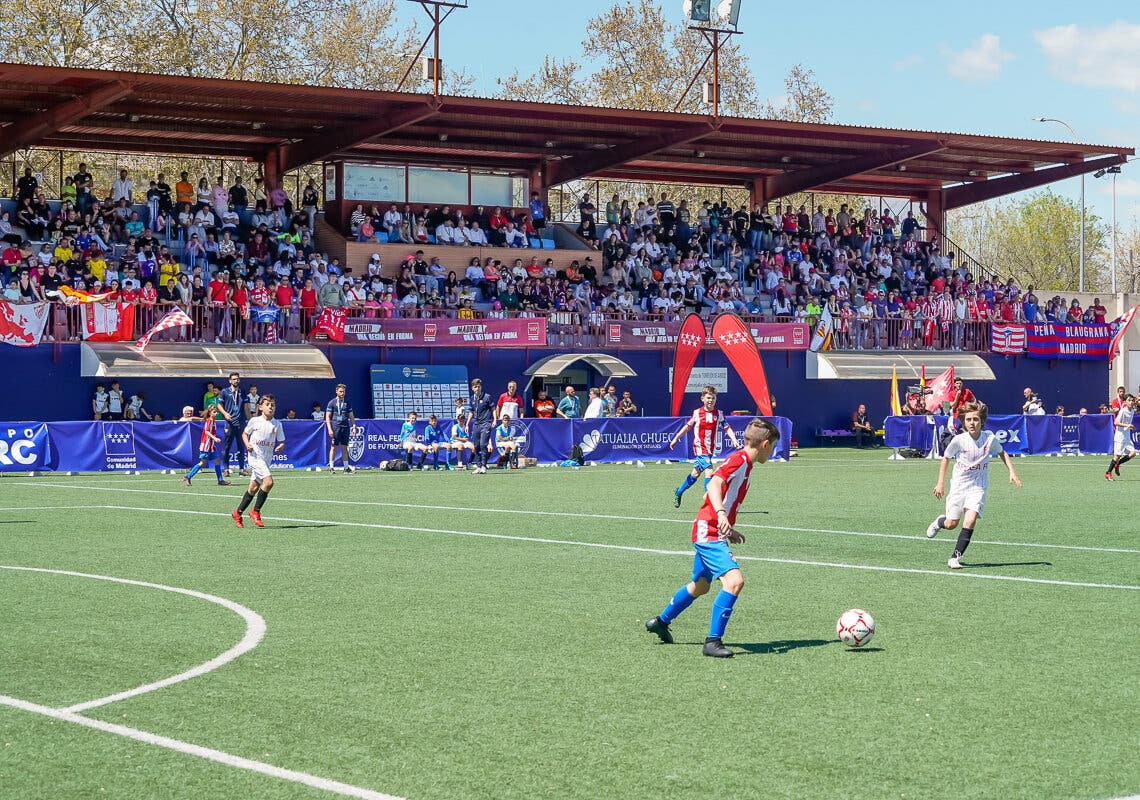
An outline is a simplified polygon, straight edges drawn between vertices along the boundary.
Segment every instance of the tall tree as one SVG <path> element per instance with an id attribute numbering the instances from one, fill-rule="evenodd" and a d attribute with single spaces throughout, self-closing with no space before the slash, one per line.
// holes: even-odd
<path id="1" fill-rule="evenodd" d="M 1001 276 L 1010 275 L 1022 283 L 1049 290 L 1073 290 L 1079 285 L 1080 210 L 1078 203 L 1049 189 L 1024 196 L 972 206 L 951 213 L 949 235 L 964 249 Z M 1108 242 L 1108 229 L 1097 216 L 1086 210 L 1085 239 L 1086 245 L 1085 286 L 1093 291 L 1108 288 L 1106 249 Z"/>

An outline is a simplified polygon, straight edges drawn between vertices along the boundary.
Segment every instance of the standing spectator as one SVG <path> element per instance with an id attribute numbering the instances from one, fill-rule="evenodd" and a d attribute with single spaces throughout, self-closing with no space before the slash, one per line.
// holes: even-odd
<path id="1" fill-rule="evenodd" d="M 26 200 L 31 201 L 36 197 L 39 186 L 38 179 L 33 173 L 30 167 L 24 168 L 24 175 L 18 179 L 16 197 L 17 203 L 22 204 Z"/>
<path id="2" fill-rule="evenodd" d="M 632 416 L 637 413 L 638 408 L 632 399 L 630 390 L 625 390 L 617 407 L 617 416 Z"/>
<path id="3" fill-rule="evenodd" d="M 575 391 L 573 385 L 566 385 L 564 397 L 559 402 L 555 413 L 560 417 L 566 419 L 576 419 L 581 417 L 581 410 L 580 399 L 575 395 Z"/>
<path id="4" fill-rule="evenodd" d="M 1126 396 L 1126 388 L 1123 386 L 1118 386 L 1115 397 L 1110 402 L 1109 407 L 1113 413 L 1120 410 L 1124 403 Z"/>
<path id="5" fill-rule="evenodd" d="M 314 230 L 318 204 L 319 204 L 319 191 L 313 178 L 310 178 L 302 193 L 301 203 L 308 221 L 308 229 L 311 233 Z"/>
<path id="6" fill-rule="evenodd" d="M 145 392 L 140 392 L 131 396 L 130 401 L 125 412 L 125 418 L 131 420 L 141 420 L 152 421 L 152 417 L 146 410 L 144 406 L 145 400 Z"/>
<path id="7" fill-rule="evenodd" d="M 603 416 L 604 407 L 604 403 L 601 397 L 600 390 L 596 387 L 589 388 L 589 399 L 586 410 L 583 416 L 584 419 L 588 419 L 599 418 Z"/>
<path id="8" fill-rule="evenodd" d="M 345 473 L 352 473 L 354 469 L 349 462 L 349 453 L 348 448 L 351 431 L 355 424 L 355 418 L 353 409 L 346 399 L 346 385 L 342 383 L 335 386 L 335 396 L 328 404 L 325 410 L 324 420 L 330 443 L 328 462 L 328 469 L 331 474 L 334 470 L 336 449 L 340 449 L 342 462 Z"/>
<path id="9" fill-rule="evenodd" d="M 483 391 L 483 382 L 479 377 L 471 381 L 471 436 L 475 443 L 476 474 L 486 474 L 486 466 L 495 414 L 495 405 L 489 394 Z"/>
<path id="10" fill-rule="evenodd" d="M 232 447 L 236 452 L 241 476 L 247 475 L 246 449 L 243 445 L 241 438 L 244 419 L 242 409 L 244 399 L 240 386 L 240 374 L 232 371 L 228 377 L 228 385 L 221 392 L 218 401 L 225 413 L 226 421 L 226 428 L 223 442 L 222 457 L 225 477 L 230 475 L 230 452 Z"/>
<path id="11" fill-rule="evenodd" d="M 606 388 L 606 393 L 602 396 L 603 408 L 603 416 L 608 417 L 614 417 L 618 416 L 617 411 L 619 401 L 616 392 L 616 386 L 611 383 Z"/>
<path id="12" fill-rule="evenodd" d="M 119 172 L 119 177 L 112 183 L 111 196 L 112 203 L 117 204 L 122 200 L 126 200 L 128 204 L 133 202 L 133 182 L 129 179 L 127 170 L 122 168 Z"/>
<path id="13" fill-rule="evenodd" d="M 244 216 L 248 208 L 248 193 L 242 182 L 242 177 L 238 176 L 235 180 L 235 184 L 228 189 L 228 199 L 234 210 L 244 222 Z"/>
<path id="14" fill-rule="evenodd" d="M 495 411 L 495 419 L 497 420 L 505 415 L 509 415 L 511 419 L 520 419 L 523 415 L 523 401 L 521 396 L 518 392 L 517 382 L 512 380 L 507 383 L 506 391 L 499 396 Z"/>
<path id="15" fill-rule="evenodd" d="M 244 419 L 247 422 L 258 415 L 258 407 L 260 398 L 257 385 L 250 385 L 249 390 L 245 396 L 243 402 Z"/>
<path id="16" fill-rule="evenodd" d="M 963 378 L 957 377 L 954 382 L 955 393 L 951 405 L 951 415 L 954 423 L 958 422 L 960 410 L 965 404 L 976 402 L 976 398 L 972 390 L 964 386 Z M 953 427 L 958 428 L 957 423 Z"/>
<path id="17" fill-rule="evenodd" d="M 109 395 L 105 388 L 104 384 L 97 384 L 92 401 L 93 420 L 97 421 L 101 420 L 108 413 L 109 407 Z"/>
<path id="18" fill-rule="evenodd" d="M 859 404 L 856 410 L 853 414 L 852 423 L 852 428 L 856 441 L 856 446 L 861 449 L 868 440 L 874 442 L 875 431 L 870 422 L 865 404 Z"/>
<path id="19" fill-rule="evenodd" d="M 1036 416 L 1045 414 L 1044 403 L 1036 393 L 1030 387 L 1026 387 L 1023 391 L 1023 396 L 1025 400 L 1022 409 L 1023 414 Z"/>
<path id="20" fill-rule="evenodd" d="M 121 421 L 124 417 L 125 399 L 118 380 L 112 381 L 108 395 L 107 415 L 107 419 L 113 421 Z"/>
<path id="21" fill-rule="evenodd" d="M 548 396 L 547 392 L 544 387 L 538 393 L 538 395 L 533 404 L 534 414 L 535 418 L 551 418 L 554 416 L 556 405 Z"/>

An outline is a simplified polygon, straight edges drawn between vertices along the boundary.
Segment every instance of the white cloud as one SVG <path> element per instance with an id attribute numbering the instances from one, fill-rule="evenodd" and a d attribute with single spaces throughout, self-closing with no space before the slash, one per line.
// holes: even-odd
<path id="1" fill-rule="evenodd" d="M 893 67 L 895 71 L 904 72 L 909 70 L 915 67 L 923 61 L 922 55 L 912 54 L 902 58 L 894 63 Z"/>
<path id="2" fill-rule="evenodd" d="M 1082 28 L 1076 25 L 1059 26 L 1037 32 L 1033 35 L 1049 60 L 1051 73 L 1060 79 L 1070 83 L 1098 88 L 1111 88 L 1132 91 L 1140 90 L 1140 25 L 1118 21 L 1106 26 Z"/>
<path id="3" fill-rule="evenodd" d="M 992 34 L 985 34 L 980 37 L 977 47 L 956 53 L 950 52 L 949 73 L 960 80 L 974 81 L 991 81 L 998 77 L 1004 64 L 1015 57 L 1011 54 L 1002 50 L 999 36 Z"/>
<path id="4" fill-rule="evenodd" d="M 1140 198 L 1140 180 L 1129 178 L 1117 178 L 1116 185 L 1116 193 L 1118 198 L 1128 198 L 1135 197 Z M 1112 186 L 1111 181 L 1106 181 L 1106 185 L 1101 190 L 1111 196 Z"/>
<path id="5" fill-rule="evenodd" d="M 1112 102 L 1116 109 L 1122 113 L 1128 115 L 1133 115 L 1140 114 L 1140 102 L 1135 101 L 1126 97 L 1120 96 L 1112 97 Z"/>
<path id="6" fill-rule="evenodd" d="M 875 102 L 869 99 L 861 99 L 855 102 L 855 106 L 858 110 L 865 111 L 873 111 L 876 107 Z"/>

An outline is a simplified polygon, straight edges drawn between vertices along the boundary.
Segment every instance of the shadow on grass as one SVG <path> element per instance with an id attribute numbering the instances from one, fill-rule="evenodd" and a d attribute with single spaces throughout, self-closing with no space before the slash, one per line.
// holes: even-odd
<path id="1" fill-rule="evenodd" d="M 780 640 L 762 643 L 731 643 L 730 647 L 739 648 L 741 654 L 781 654 L 801 648 L 825 646 L 835 644 L 842 644 L 836 639 L 832 640 L 814 639 L 802 639 L 800 640 Z"/>
<path id="2" fill-rule="evenodd" d="M 0 520 L 0 524 L 32 524 L 35 522 L 32 520 Z"/>
<path id="3" fill-rule="evenodd" d="M 286 530 L 293 529 L 313 529 L 337 527 L 336 525 L 330 524 L 271 524 L 266 527 L 277 529 Z"/>
<path id="4" fill-rule="evenodd" d="M 967 563 L 963 562 L 962 566 L 965 568 L 996 568 L 1022 566 L 1052 566 L 1052 562 L 1044 561 L 1034 561 L 1030 562 L 997 562 L 975 563 Z"/>

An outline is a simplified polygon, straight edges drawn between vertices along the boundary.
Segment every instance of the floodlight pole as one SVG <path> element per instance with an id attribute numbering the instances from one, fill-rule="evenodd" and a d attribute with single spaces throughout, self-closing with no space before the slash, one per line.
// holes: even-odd
<path id="1" fill-rule="evenodd" d="M 1081 173 L 1081 180 L 1080 234 L 1079 243 L 1079 283 L 1078 290 L 1084 293 L 1085 259 L 1085 174 Z M 1034 117 L 1034 121 L 1045 123 L 1054 122 L 1063 126 L 1069 131 L 1075 141 L 1079 141 L 1079 137 L 1071 125 L 1064 121 L 1056 118 Z"/>
<path id="2" fill-rule="evenodd" d="M 703 38 L 709 43 L 711 50 L 699 66 L 674 107 L 673 112 L 678 111 L 695 83 L 711 59 L 713 64 L 713 76 L 712 80 L 713 92 L 712 104 L 713 108 L 712 115 L 715 120 L 719 117 L 719 51 L 722 44 L 722 36 L 726 41 L 729 36 L 741 33 L 739 29 L 728 29 L 703 26 L 690 26 L 689 30 L 700 32 Z"/>
<path id="3" fill-rule="evenodd" d="M 466 0 L 462 2 L 449 2 L 445 0 L 409 0 L 420 5 L 432 21 L 432 28 L 412 58 L 408 67 L 397 86 L 396 91 L 401 90 L 415 65 L 430 40 L 433 41 L 434 66 L 433 75 L 433 96 L 438 97 L 440 86 L 440 51 L 439 34 L 441 25 L 454 10 L 468 7 Z M 441 8 L 448 9 L 441 13 Z"/>

